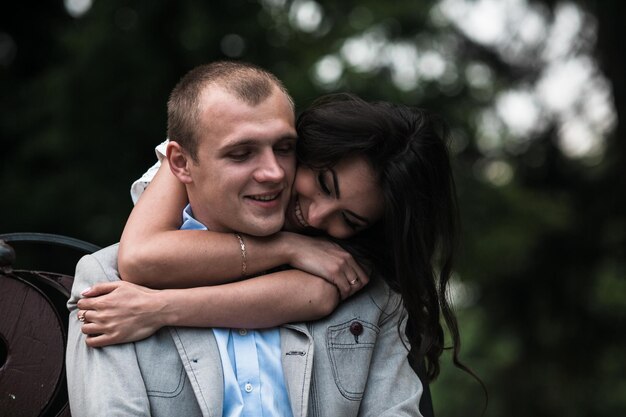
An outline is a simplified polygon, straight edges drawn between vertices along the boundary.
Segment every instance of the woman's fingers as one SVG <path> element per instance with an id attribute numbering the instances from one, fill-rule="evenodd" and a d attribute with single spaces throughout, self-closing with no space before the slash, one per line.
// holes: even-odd
<path id="1" fill-rule="evenodd" d="M 78 310 L 77 312 L 77 316 L 78 320 L 82 322 L 84 324 L 82 326 L 83 328 L 89 324 L 99 323 L 100 322 L 99 318 L 99 314 L 97 311 L 93 310 Z"/>
<path id="2" fill-rule="evenodd" d="M 361 275 L 355 270 L 350 271 L 352 272 L 347 272 L 345 276 L 349 286 L 349 292 L 344 299 L 352 295 L 364 287 L 368 283 L 368 279 L 365 275 Z"/>
<path id="3" fill-rule="evenodd" d="M 367 276 L 361 271 L 360 272 L 356 270 L 351 268 L 347 268 L 342 274 L 342 278 L 333 283 L 338 287 L 341 294 L 341 298 L 345 299 L 352 295 L 362 288 L 367 284 L 369 280 Z"/>
<path id="4" fill-rule="evenodd" d="M 344 300 L 351 295 L 352 289 L 350 284 L 349 283 L 349 279 L 346 273 L 342 273 L 342 276 L 338 279 L 336 279 L 334 283 L 338 288 L 340 292 L 341 298 L 343 300 Z"/>
<path id="5" fill-rule="evenodd" d="M 80 294 L 84 297 L 94 297 L 110 293 L 111 292 L 121 285 L 124 285 L 124 281 L 116 281 L 114 282 L 104 282 L 96 284 L 93 286 L 85 290 Z"/>
<path id="6" fill-rule="evenodd" d="M 356 261 L 351 257 L 347 261 L 345 276 L 348 282 L 349 286 L 349 293 L 344 299 L 348 296 L 352 295 L 364 287 L 369 281 L 369 277 Z"/>
<path id="7" fill-rule="evenodd" d="M 109 294 L 121 286 L 126 284 L 124 281 L 118 281 L 114 282 L 109 282 L 99 283 L 83 291 L 81 294 L 84 297 L 77 301 L 77 307 L 82 310 L 93 310 L 95 307 L 95 305 L 98 301 L 97 297 Z"/>
<path id="8" fill-rule="evenodd" d="M 81 332 L 87 335 L 98 335 L 103 334 L 103 330 L 101 326 L 95 323 L 84 323 L 81 328 Z"/>
<path id="9" fill-rule="evenodd" d="M 83 322 L 85 321 L 86 317 L 85 318 L 86 311 L 84 310 L 78 310 L 77 313 L 77 317 L 78 321 Z"/>
<path id="10" fill-rule="evenodd" d="M 110 335 L 104 334 L 98 335 L 89 335 L 86 339 L 86 344 L 90 347 L 95 348 L 108 346 L 116 343 L 115 338 Z"/>
<path id="11" fill-rule="evenodd" d="M 369 276 L 352 256 L 342 248 L 335 246 L 333 251 L 327 252 L 327 257 L 326 261 L 329 262 L 329 274 L 332 278 L 332 282 L 339 290 L 342 299 L 346 299 L 364 287 L 369 281 Z"/>
<path id="12" fill-rule="evenodd" d="M 353 258 L 352 260 L 352 266 L 356 277 L 360 283 L 361 287 L 367 285 L 369 281 L 369 276 L 358 263 Z"/>

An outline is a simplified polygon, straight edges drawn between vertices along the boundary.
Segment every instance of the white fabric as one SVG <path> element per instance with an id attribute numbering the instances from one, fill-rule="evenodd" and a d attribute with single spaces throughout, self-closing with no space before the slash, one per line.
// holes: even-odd
<path id="1" fill-rule="evenodd" d="M 166 154 L 166 148 L 169 141 L 167 138 L 164 142 L 155 147 L 155 153 L 157 157 L 157 162 L 146 171 L 140 178 L 133 182 L 131 186 L 130 192 L 133 204 L 136 204 L 139 198 L 145 189 L 153 179 L 161 164 L 161 161 L 165 158 Z"/>

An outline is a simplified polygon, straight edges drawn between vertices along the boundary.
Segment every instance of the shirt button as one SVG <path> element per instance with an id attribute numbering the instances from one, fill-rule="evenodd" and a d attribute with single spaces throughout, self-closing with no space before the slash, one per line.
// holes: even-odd
<path id="1" fill-rule="evenodd" d="M 246 383 L 245 386 L 245 391 L 248 393 L 250 393 L 253 389 L 252 385 L 250 383 Z"/>
<path id="2" fill-rule="evenodd" d="M 247 330 L 245 329 L 239 329 L 239 333 L 242 337 L 243 336 L 247 335 Z"/>
<path id="3" fill-rule="evenodd" d="M 350 325 L 350 331 L 354 336 L 358 336 L 362 334 L 363 332 L 363 326 L 360 322 L 356 321 Z"/>

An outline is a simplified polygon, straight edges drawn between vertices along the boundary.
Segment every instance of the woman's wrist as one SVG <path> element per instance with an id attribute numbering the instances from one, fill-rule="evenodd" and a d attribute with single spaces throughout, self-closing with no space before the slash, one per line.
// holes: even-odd
<path id="1" fill-rule="evenodd" d="M 295 233 L 282 231 L 273 236 L 274 244 L 276 245 L 275 249 L 276 253 L 280 255 L 282 260 L 282 264 L 287 264 L 293 266 L 295 260 L 298 254 L 297 251 L 298 246 L 302 243 L 301 240 L 301 235 Z"/>
<path id="2" fill-rule="evenodd" d="M 158 295 L 161 308 L 156 319 L 161 326 L 213 327 L 221 325 L 219 317 L 223 312 L 215 309 L 218 308 L 213 300 L 218 300 L 219 294 L 219 289 L 228 284 L 223 285 L 180 289 L 168 289 L 160 291 Z"/>
<path id="3" fill-rule="evenodd" d="M 181 312 L 184 312 L 184 304 L 177 293 L 181 293 L 181 290 L 173 289 L 164 289 L 166 290 L 161 290 L 155 293 L 156 300 L 159 305 L 158 313 L 154 315 L 156 321 L 160 326 L 160 327 L 180 325 L 181 316 Z M 182 302 L 182 306 L 178 304 Z"/>

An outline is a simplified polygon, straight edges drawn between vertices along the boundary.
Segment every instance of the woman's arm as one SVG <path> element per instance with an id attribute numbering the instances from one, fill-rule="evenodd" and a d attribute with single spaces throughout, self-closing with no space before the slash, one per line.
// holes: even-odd
<path id="1" fill-rule="evenodd" d="M 185 188 L 171 172 L 165 158 L 161 167 L 150 185 L 144 192 L 130 215 L 121 239 L 118 263 L 120 273 L 124 280 L 154 288 L 184 288 L 225 283 L 240 279 L 242 267 L 241 251 L 238 239 L 233 234 L 194 230 L 178 230 L 182 220 L 182 211 L 187 202 Z M 321 238 L 314 238 L 287 232 L 280 232 L 272 236 L 260 238 L 244 235 L 247 255 L 247 271 L 249 275 L 254 275 L 281 265 L 287 264 L 329 281 L 339 288 L 342 298 L 346 298 L 368 282 L 368 276 L 350 254 L 337 245 Z M 361 285 L 350 285 L 357 277 Z"/>
<path id="2" fill-rule="evenodd" d="M 292 270 L 279 272 L 238 282 L 215 286 L 185 289 L 153 290 L 123 281 L 98 284 L 82 292 L 85 298 L 78 301 L 78 317 L 85 314 L 85 322 L 81 330 L 90 336 L 85 340 L 89 346 L 96 347 L 135 341 L 148 337 L 162 327 L 168 325 L 203 327 L 268 328 L 293 321 L 309 321 L 321 318 L 331 313 L 340 301 L 336 287 L 321 278 L 312 278 L 302 271 Z M 288 282 L 293 285 L 284 285 Z"/>
<path id="3" fill-rule="evenodd" d="M 241 256 L 238 242 L 234 235 L 207 231 L 191 230 L 179 231 L 182 221 L 182 211 L 187 202 L 185 187 L 170 171 L 168 161 L 164 159 L 160 168 L 150 185 L 144 192 L 130 215 L 122 235 L 120 243 L 118 266 L 121 275 L 126 281 L 157 288 L 174 288 L 218 284 L 231 281 L 239 278 L 241 269 Z M 260 265 L 250 252 L 250 273 L 260 272 L 264 269 L 254 270 Z M 275 259 L 273 265 L 266 265 L 265 269 L 278 266 L 283 259 Z M 252 246 L 252 242 L 247 238 L 246 246 Z"/>
<path id="4" fill-rule="evenodd" d="M 191 326 L 230 327 L 269 327 L 287 322 L 318 319 L 330 313 L 338 304 L 337 288 L 344 299 L 367 284 L 369 277 L 350 255 L 337 245 L 320 238 L 313 238 L 286 232 L 281 232 L 273 236 L 265 238 L 244 237 L 247 255 L 247 272 L 252 275 L 287 263 L 297 269 L 225 285 L 179 291 L 152 292 L 146 288 L 123 284 L 106 296 L 85 300 L 87 310 L 92 310 L 90 302 L 106 301 L 94 312 L 88 311 L 87 319 L 93 322 L 86 326 L 88 333 L 103 334 L 87 340 L 95 345 L 134 340 L 148 336 L 162 326 L 172 324 Z M 238 239 L 232 234 L 193 230 L 178 230 L 182 220 L 182 211 L 187 202 L 185 188 L 170 171 L 165 159 L 150 186 L 145 190 L 130 216 L 121 240 L 118 263 L 120 274 L 127 281 L 155 288 L 178 288 L 199 287 L 236 281 L 241 278 L 242 264 L 241 251 Z M 85 293 L 86 297 L 98 295 L 98 291 Z M 135 296 L 120 294 L 134 290 Z"/>

